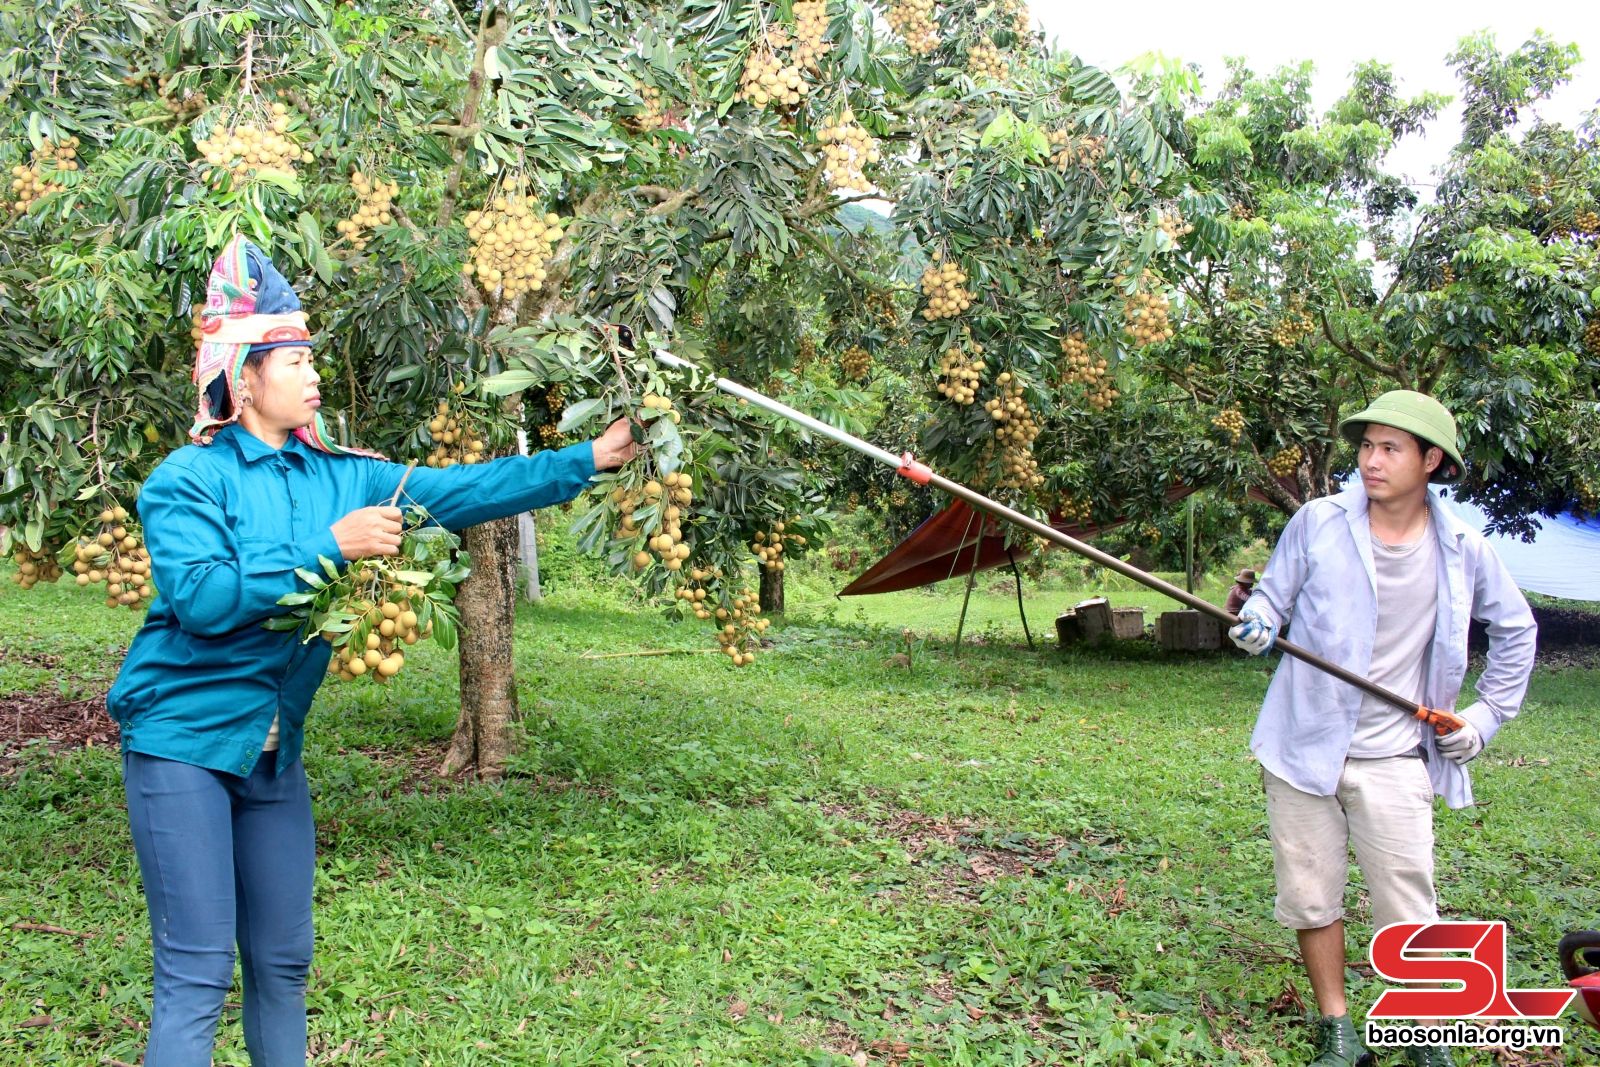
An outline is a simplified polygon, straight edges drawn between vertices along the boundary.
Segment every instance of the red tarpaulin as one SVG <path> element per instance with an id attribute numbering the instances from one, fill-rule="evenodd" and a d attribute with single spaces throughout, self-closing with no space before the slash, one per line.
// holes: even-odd
<path id="1" fill-rule="evenodd" d="M 900 544 L 840 592 L 839 596 L 878 594 L 914 588 L 1008 564 L 1012 560 L 1006 551 L 1004 531 L 999 520 L 979 513 L 959 498 L 920 525 Z M 1123 518 L 1101 525 L 1080 525 L 1052 515 L 1050 526 L 1076 540 L 1088 540 L 1125 523 Z M 1196 491 L 1194 487 L 1176 484 L 1167 491 L 1167 504 L 1173 504 Z M 1012 553 L 1021 557 L 1031 550 L 1032 537 L 1015 545 Z"/>

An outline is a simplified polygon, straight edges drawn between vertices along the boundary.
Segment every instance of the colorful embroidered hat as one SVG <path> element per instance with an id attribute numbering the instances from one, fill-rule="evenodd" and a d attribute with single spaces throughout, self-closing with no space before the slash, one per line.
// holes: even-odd
<path id="1" fill-rule="evenodd" d="M 240 412 L 241 374 L 250 352 L 292 345 L 311 346 L 312 340 L 298 296 L 289 282 L 258 247 L 242 236 L 235 236 L 218 257 L 209 276 L 194 375 L 199 394 L 197 415 L 189 435 L 196 444 L 209 444 L 216 430 L 237 420 Z M 362 450 L 344 448 L 333 442 L 319 412 L 311 425 L 293 431 L 308 446 L 335 455 L 376 455 Z"/>

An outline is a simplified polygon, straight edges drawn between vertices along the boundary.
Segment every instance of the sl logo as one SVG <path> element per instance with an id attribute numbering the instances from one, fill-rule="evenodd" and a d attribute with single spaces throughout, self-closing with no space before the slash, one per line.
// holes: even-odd
<path id="1" fill-rule="evenodd" d="M 1506 927 L 1504 922 L 1441 921 L 1430 924 L 1398 922 L 1385 927 L 1374 937 L 1369 954 L 1373 967 L 1385 980 L 1402 985 L 1459 983 L 1459 988 L 1438 988 L 1386 990 L 1369 1011 L 1369 1018 L 1421 1018 L 1550 1019 L 1558 1017 L 1576 995 L 1575 989 L 1506 989 Z M 1438 954 L 1467 952 L 1466 957 Z"/>

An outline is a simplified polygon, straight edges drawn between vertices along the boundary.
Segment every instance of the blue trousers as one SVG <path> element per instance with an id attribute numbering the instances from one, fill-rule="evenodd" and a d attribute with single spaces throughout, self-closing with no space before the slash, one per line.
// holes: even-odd
<path id="1" fill-rule="evenodd" d="M 300 761 L 275 776 L 276 753 L 265 753 L 248 778 L 136 753 L 124 753 L 123 768 L 130 823 L 149 911 L 154 955 L 154 1004 L 145 1067 L 209 1067 L 219 1018 L 233 980 L 236 943 L 243 974 L 243 1029 L 253 1067 L 303 1067 L 306 1056 L 305 988 L 313 950 L 312 909 L 315 840 L 307 779 Z"/>

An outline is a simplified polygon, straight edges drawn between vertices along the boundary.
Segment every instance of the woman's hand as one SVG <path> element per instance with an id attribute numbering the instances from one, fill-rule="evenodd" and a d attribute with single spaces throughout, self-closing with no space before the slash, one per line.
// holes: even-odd
<path id="1" fill-rule="evenodd" d="M 609 470 L 620 466 L 635 456 L 638 447 L 633 441 L 630 419 L 620 418 L 613 422 L 602 435 L 592 442 L 596 470 Z"/>
<path id="2" fill-rule="evenodd" d="M 402 513 L 400 507 L 372 506 L 355 510 L 334 523 L 331 529 L 344 559 L 348 561 L 370 556 L 398 554 L 401 541 L 402 527 Z"/>

